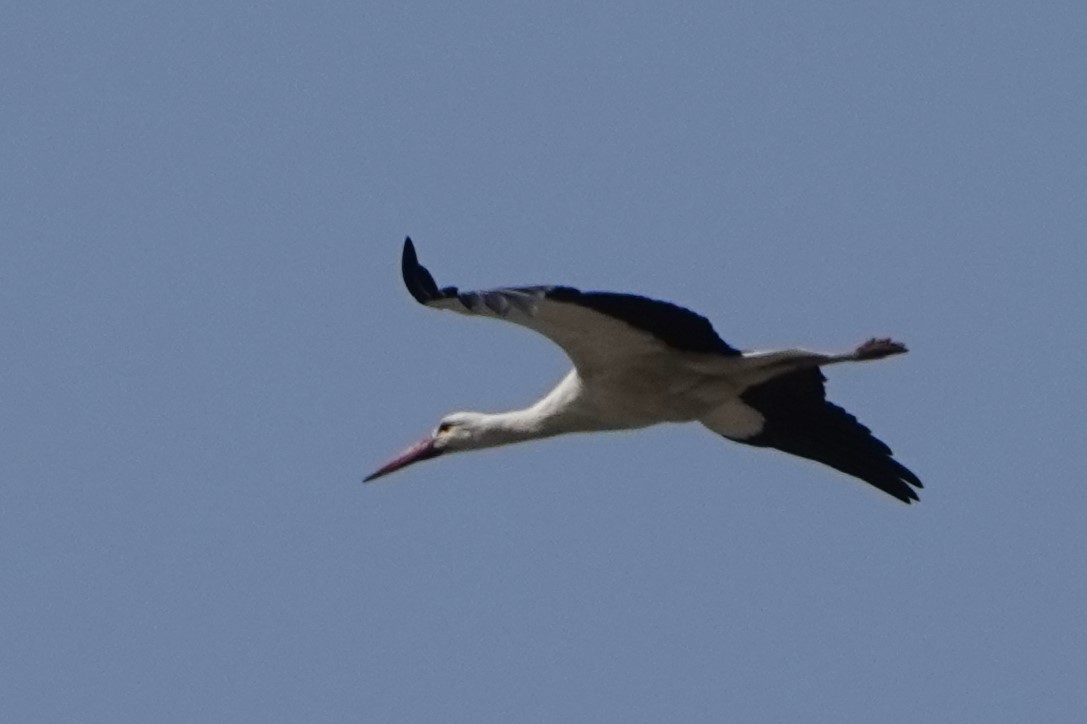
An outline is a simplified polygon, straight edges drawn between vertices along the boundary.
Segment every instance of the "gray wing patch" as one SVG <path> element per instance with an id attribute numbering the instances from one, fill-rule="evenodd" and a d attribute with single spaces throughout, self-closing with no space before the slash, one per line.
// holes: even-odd
<path id="1" fill-rule="evenodd" d="M 480 314 L 490 313 L 500 317 L 507 317 L 512 310 L 531 317 L 535 314 L 538 301 L 544 297 L 546 290 L 545 286 L 537 288 L 509 289 L 456 293 L 455 298 L 470 312 Z"/>

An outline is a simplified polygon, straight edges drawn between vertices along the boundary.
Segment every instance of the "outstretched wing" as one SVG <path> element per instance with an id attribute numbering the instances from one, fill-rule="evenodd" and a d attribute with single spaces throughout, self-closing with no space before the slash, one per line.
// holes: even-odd
<path id="1" fill-rule="evenodd" d="M 408 237 L 403 248 L 402 271 L 406 286 L 415 299 L 425 305 L 466 314 L 496 318 L 522 325 L 549 338 L 564 350 L 584 378 L 614 365 L 634 364 L 639 358 L 673 350 L 696 353 L 736 356 L 741 353 L 720 339 L 707 319 L 680 306 L 640 296 L 605 292 L 583 292 L 567 286 L 537 286 L 461 292 L 457 287 L 439 288 L 428 270 L 419 263 L 412 241 Z"/>
<path id="2" fill-rule="evenodd" d="M 825 378 L 819 368 L 807 368 L 788 373 L 747 389 L 730 409 L 702 421 L 711 429 L 735 441 L 755 446 L 768 447 L 820 462 L 866 482 L 906 503 L 919 499 L 913 488 L 923 488 L 922 482 L 916 475 L 893 458 L 891 449 L 847 411 L 825 400 Z"/>

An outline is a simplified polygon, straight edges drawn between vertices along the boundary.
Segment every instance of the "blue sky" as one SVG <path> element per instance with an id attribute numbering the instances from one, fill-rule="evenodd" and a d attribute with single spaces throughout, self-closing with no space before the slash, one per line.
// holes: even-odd
<path id="1" fill-rule="evenodd" d="M 26 3 L 0 12 L 0 401 L 0 720 L 32 722 L 649 721 L 1077 721 L 1086 707 L 1083 381 L 1087 206 L 1087 10 L 1074 3 L 993 2 L 656 4 L 184 4 Z M 873 428 L 926 483 L 920 505 L 906 507 L 826 468 L 725 442 L 692 425 L 561 439 L 431 461 L 367 487 L 359 479 L 453 410 L 517 408 L 547 390 L 568 368 L 559 350 L 520 329 L 423 310 L 401 288 L 397 257 L 407 233 L 440 282 L 470 287 L 543 282 L 651 294 L 708 315 L 724 339 L 737 347 L 847 348 L 873 334 L 905 340 L 912 354 L 883 363 L 830 369 L 829 395 Z"/>

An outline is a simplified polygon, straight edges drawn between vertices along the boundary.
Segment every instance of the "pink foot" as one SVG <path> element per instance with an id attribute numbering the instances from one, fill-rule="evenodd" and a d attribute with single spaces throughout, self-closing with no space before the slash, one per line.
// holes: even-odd
<path id="1" fill-rule="evenodd" d="M 872 338 L 857 347 L 854 353 L 854 358 L 858 361 L 880 359 L 892 355 L 904 353 L 908 351 L 905 345 L 887 338 L 878 339 Z"/>

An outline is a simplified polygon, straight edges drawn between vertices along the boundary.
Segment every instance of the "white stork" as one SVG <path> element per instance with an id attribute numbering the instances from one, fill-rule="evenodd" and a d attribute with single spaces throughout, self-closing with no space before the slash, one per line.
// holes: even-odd
<path id="1" fill-rule="evenodd" d="M 903 344 L 887 339 L 870 339 L 848 353 L 826 354 L 799 349 L 743 353 L 722 341 L 706 318 L 677 305 L 636 295 L 605 292 L 584 292 L 565 286 L 540 286 L 461 292 L 455 287 L 439 288 L 428 270 L 420 265 L 410 237 L 403 246 L 402 275 L 410 294 L 425 306 L 510 321 L 537 331 L 562 347 L 575 366 L 551 392 L 527 409 L 500 413 L 456 412 L 443 418 L 433 433 L 364 479 L 366 483 L 412 464 L 446 453 L 485 448 L 568 433 L 640 428 L 666 422 L 699 422 L 714 432 L 742 444 L 774 448 L 819 462 L 860 479 L 907 503 L 919 499 L 914 489 L 923 487 L 918 477 L 892 457 L 892 451 L 849 413 L 825 399 L 824 377 L 819 368 L 836 363 L 874 360 L 908 351 Z"/>

